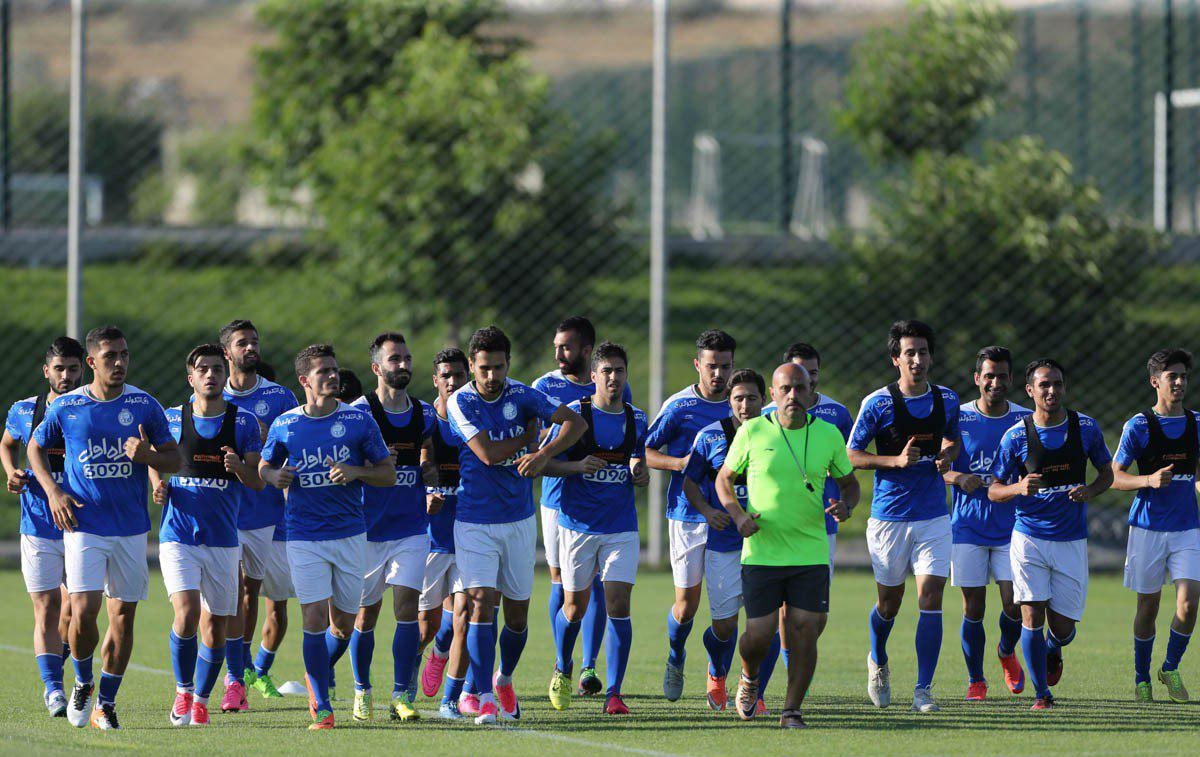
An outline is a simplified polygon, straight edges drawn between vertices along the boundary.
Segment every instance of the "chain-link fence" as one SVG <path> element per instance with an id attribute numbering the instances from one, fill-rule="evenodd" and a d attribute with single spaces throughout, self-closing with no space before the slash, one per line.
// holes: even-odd
<path id="1" fill-rule="evenodd" d="M 367 341 L 384 328 L 405 330 L 420 364 L 479 325 L 496 321 L 515 338 L 514 375 L 529 381 L 552 367 L 550 338 L 559 318 L 579 311 L 631 350 L 634 393 L 642 401 L 648 392 L 648 235 L 652 21 L 648 3 L 521 3 L 500 19 L 490 2 L 119 2 L 89 3 L 83 326 L 117 322 L 132 339 L 132 381 L 172 404 L 184 397 L 183 356 L 233 317 L 251 318 L 261 329 L 265 357 L 291 385 L 290 355 L 312 341 L 333 341 L 344 363 L 365 373 Z M 1019 361 L 1051 353 L 1068 365 L 1073 405 L 1097 417 L 1114 445 L 1124 418 L 1153 402 L 1142 368 L 1149 351 L 1165 344 L 1188 344 L 1200 288 L 1200 262 L 1187 237 L 1140 233 L 1156 219 L 1155 175 L 1169 173 L 1156 208 L 1187 234 L 1200 226 L 1200 132 L 1195 109 L 1173 109 L 1168 150 L 1156 128 L 1155 94 L 1200 85 L 1200 21 L 1195 0 L 1176 0 L 1169 20 L 1161 2 L 1067 2 L 1014 9 L 1000 33 L 1013 43 L 994 102 L 962 149 L 937 159 L 876 160 L 846 115 L 863 35 L 902 28 L 919 12 L 897 2 L 794 2 L 786 27 L 776 5 L 679 0 L 672 19 L 667 190 L 669 223 L 667 386 L 691 382 L 691 342 L 703 328 L 722 327 L 739 339 L 738 364 L 769 371 L 789 341 L 804 338 L 824 352 L 823 389 L 849 405 L 893 377 L 884 349 L 886 326 L 898 317 L 925 317 L 940 330 L 937 378 L 968 396 L 974 350 L 996 341 L 1013 347 Z M 0 380 L 4 406 L 39 389 L 39 353 L 64 328 L 70 11 L 66 2 L 11 1 L 10 104 L 0 261 L 6 296 L 0 319 L 9 366 Z M 1117 513 L 1126 498 L 1112 493 L 1101 503 Z M 896 111 L 897 129 L 921 115 Z"/>

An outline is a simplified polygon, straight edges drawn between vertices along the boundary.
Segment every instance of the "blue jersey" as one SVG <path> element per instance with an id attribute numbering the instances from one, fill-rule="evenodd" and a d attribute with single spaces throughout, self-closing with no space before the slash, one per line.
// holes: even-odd
<path id="1" fill-rule="evenodd" d="M 223 392 L 223 399 L 252 413 L 264 428 L 268 428 L 279 415 L 299 405 L 291 390 L 259 376 L 256 385 L 245 392 L 233 390 L 227 385 Z M 248 489 L 238 517 L 238 529 L 243 530 L 252 530 L 274 525 L 276 529 L 275 538 L 281 540 L 285 538 L 284 517 L 284 493 L 280 490 L 269 485 L 259 493 Z"/>
<path id="2" fill-rule="evenodd" d="M 85 386 L 59 397 L 47 410 L 45 418 L 35 431 L 33 438 L 42 447 L 62 446 L 65 451 L 64 489 L 82 505 L 75 513 L 78 531 L 104 536 L 128 536 L 148 533 L 150 526 L 148 510 L 148 466 L 131 461 L 123 449 L 127 439 L 139 437 L 139 426 L 143 427 L 151 444 L 157 446 L 173 441 L 162 406 L 150 395 L 131 385 L 125 385 L 121 395 L 111 400 L 103 401 L 94 398 Z"/>
<path id="3" fill-rule="evenodd" d="M 1143 488 L 1138 490 L 1134 497 L 1128 519 L 1130 525 L 1153 531 L 1183 531 L 1200 527 L 1195 486 L 1195 475 L 1174 475 L 1169 485 L 1163 489 Z M 1146 451 L 1149 444 L 1149 433 L 1147 419 L 1140 413 L 1125 423 L 1114 461 L 1130 469 Z M 1158 416 L 1159 423 L 1165 436 L 1170 439 L 1178 439 L 1184 432 L 1187 424 L 1184 416 Z M 1139 470 L 1139 474 L 1148 474 L 1154 471 Z"/>
<path id="4" fill-rule="evenodd" d="M 369 415 L 340 402 L 335 412 L 319 418 L 309 417 L 302 406 L 281 414 L 271 425 L 262 453 L 263 459 L 273 466 L 294 466 L 298 469 L 288 491 L 285 510 L 288 540 L 316 541 L 339 539 L 364 533 L 366 529 L 363 502 L 363 484 L 358 481 L 340 485 L 330 481 L 327 459 L 355 466 L 386 461 L 390 454 L 374 421 Z"/>
<path id="5" fill-rule="evenodd" d="M 159 541 L 213 547 L 238 547 L 237 519 L 240 507 L 251 490 L 235 479 L 203 478 L 175 475 L 168 482 L 168 502 L 162 511 Z M 262 443 L 257 420 L 253 414 L 239 408 L 236 417 L 234 450 L 241 456 L 262 451 Z M 210 440 L 220 435 L 224 414 L 213 417 L 193 415 L 193 423 L 199 436 Z M 165 411 L 172 436 L 180 442 L 182 431 L 182 407 L 172 407 Z"/>
<path id="6" fill-rule="evenodd" d="M 719 471 L 724 462 L 728 449 L 724 431 L 719 421 L 705 427 L 696 435 L 687 465 L 683 474 L 697 483 L 710 506 L 722 511 L 726 511 L 715 490 L 715 483 L 710 474 L 710 469 Z M 706 548 L 716 552 L 741 551 L 743 540 L 732 520 L 725 529 L 718 531 L 709 526 Z M 748 504 L 748 487 L 744 482 L 735 485 L 735 492 L 740 506 L 745 510 Z"/>
<path id="7" fill-rule="evenodd" d="M 397 465 L 396 470 L 396 482 L 394 486 L 385 488 L 366 486 L 364 490 L 364 507 L 366 512 L 368 541 L 379 542 L 395 540 L 417 535 L 428 530 L 428 521 L 422 472 L 419 465 Z M 413 404 L 410 399 L 410 407 L 403 412 L 395 413 L 384 409 L 387 421 L 397 428 L 407 427 L 412 420 Z M 436 413 L 429 403 L 421 403 L 423 414 L 422 442 L 429 439 L 433 427 L 436 422 Z M 371 412 L 368 401 L 364 395 L 350 405 L 370 416 Z"/>
<path id="8" fill-rule="evenodd" d="M 1052 541 L 1070 541 L 1087 538 L 1087 502 L 1079 503 L 1069 500 L 1069 491 L 1082 483 L 1045 488 L 1033 496 L 1017 498 L 1015 502 L 1015 530 L 1032 537 Z M 1020 421 L 1003 434 L 993 476 L 1002 483 L 1013 483 L 1019 479 L 1028 453 L 1025 424 Z M 1089 417 L 1079 413 L 1081 443 L 1085 455 L 1098 470 L 1110 465 L 1112 458 L 1097 423 Z M 1069 422 L 1065 421 L 1050 428 L 1036 427 L 1037 434 L 1046 451 L 1058 450 L 1066 442 Z"/>
<path id="9" fill-rule="evenodd" d="M 608 534 L 638 531 L 634 486 L 629 465 L 610 462 L 605 468 L 590 474 L 575 475 L 564 477 L 558 519 L 560 527 L 587 534 Z M 610 451 L 621 449 L 626 438 L 625 409 L 614 412 L 604 411 L 592 406 L 592 431 L 597 447 Z M 634 443 L 629 458 L 645 459 L 645 440 L 649 423 L 648 417 L 642 410 L 634 408 Z M 546 439 L 547 443 L 558 437 L 561 427 L 554 425 Z M 567 405 L 578 414 L 581 410 L 581 403 L 575 400 Z M 565 453 L 558 459 L 566 459 Z"/>
<path id="10" fill-rule="evenodd" d="M 562 404 L 569 404 L 595 394 L 595 383 L 591 382 L 581 384 L 565 377 L 560 370 L 556 369 L 543 375 L 534 382 L 532 386 Z M 562 478 L 546 476 L 541 479 L 541 507 L 557 510 L 561 509 Z M 623 401 L 632 404 L 632 393 L 627 383 L 623 393 Z"/>
<path id="11" fill-rule="evenodd" d="M 27 483 L 19 498 L 20 512 L 20 533 L 45 539 L 62 540 L 62 532 L 54 523 L 49 508 L 47 497 L 38 480 L 34 478 L 31 470 L 26 469 Z M 32 436 L 32 422 L 38 397 L 34 396 L 19 401 L 13 404 L 7 415 L 5 429 L 11 437 L 25 448 Z M 53 478 L 61 485 L 65 482 L 62 472 L 52 472 Z"/>
<path id="12" fill-rule="evenodd" d="M 1032 411 L 1009 401 L 1005 415 L 997 417 L 988 416 L 979 411 L 975 402 L 960 405 L 959 426 L 963 448 L 952 465 L 952 470 L 978 476 L 983 482 L 983 486 L 969 494 L 957 486 L 951 487 L 952 499 L 951 525 L 954 543 L 988 546 L 1004 545 L 1010 542 L 1015 519 L 1015 502 L 995 503 L 988 498 L 987 488 L 993 481 L 992 473 L 1003 434 Z"/>
<path id="13" fill-rule="evenodd" d="M 485 465 L 466 444 L 478 434 L 486 433 L 493 442 L 521 437 L 531 425 L 539 422 L 549 425 L 559 403 L 542 392 L 509 378 L 496 400 L 483 400 L 472 381 L 454 393 L 449 400 L 448 415 L 454 432 L 461 441 L 459 460 L 461 478 L 456 518 L 464 522 L 484 524 L 517 522 L 533 515 L 532 479 L 521 477 L 515 464 L 530 448 L 522 448 L 508 458 L 493 465 Z"/>
<path id="14" fill-rule="evenodd" d="M 847 408 L 839 402 L 825 395 L 817 393 L 817 403 L 808 410 L 811 416 L 824 420 L 832 424 L 841 432 L 844 439 L 849 441 L 853 425 L 853 418 Z M 833 476 L 827 476 L 824 488 L 824 501 L 827 506 L 830 500 L 837 500 L 841 498 L 840 490 Z M 825 517 L 827 534 L 836 534 L 838 530 L 838 521 L 826 512 Z M 763 408 L 762 413 L 765 416 L 777 410 L 777 403 L 771 402 Z"/>
<path id="15" fill-rule="evenodd" d="M 456 517 L 459 486 L 456 484 L 451 486 L 426 487 L 426 493 L 438 493 L 444 498 L 444 504 L 437 514 L 430 516 L 428 530 L 431 552 L 454 554 L 454 524 Z M 455 459 L 453 463 L 457 471 L 458 459 L 458 448 L 461 442 L 454 433 L 448 419 L 437 417 L 435 444 L 444 445 L 455 450 Z M 439 468 L 446 462 L 438 459 Z"/>
<path id="16" fill-rule="evenodd" d="M 682 458 L 689 454 L 698 431 L 710 424 L 731 416 L 731 410 L 727 400 L 709 401 L 700 396 L 696 386 L 692 385 L 676 393 L 665 401 L 650 428 L 646 441 L 647 448 L 658 450 L 666 446 L 665 455 Z M 667 519 L 701 524 L 705 519 L 692 508 L 682 488 L 683 472 L 671 471 L 667 495 Z"/>
<path id="17" fill-rule="evenodd" d="M 935 455 L 927 455 L 914 465 L 901 469 L 875 470 L 871 517 L 885 521 L 913 521 L 926 520 L 947 515 L 946 486 L 934 463 Z M 852 450 L 865 451 L 880 433 L 894 425 L 895 421 L 892 398 L 887 387 L 874 392 L 863 400 L 847 446 Z M 949 440 L 958 439 L 959 399 L 955 392 L 945 387 L 939 387 L 946 416 L 943 437 Z M 919 396 L 903 398 L 909 414 L 917 419 L 928 418 L 933 410 L 933 395 L 931 390 Z"/>

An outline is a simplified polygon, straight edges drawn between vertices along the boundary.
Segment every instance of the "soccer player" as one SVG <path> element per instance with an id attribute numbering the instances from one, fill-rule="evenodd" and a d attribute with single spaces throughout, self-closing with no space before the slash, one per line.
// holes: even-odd
<path id="1" fill-rule="evenodd" d="M 194 400 L 165 412 L 170 428 L 183 456 L 183 467 L 169 479 L 150 471 L 154 502 L 163 508 L 159 534 L 161 571 L 175 615 L 168 639 L 176 682 L 176 695 L 169 717 L 172 726 L 209 725 L 208 699 L 225 662 L 227 624 L 235 618 L 240 600 L 238 579 L 240 552 L 237 537 L 237 516 L 247 490 L 259 491 L 265 486 L 257 472 L 262 442 L 256 416 L 222 399 L 228 372 L 222 347 L 213 343 L 195 347 L 186 358 L 186 375 Z"/>
<path id="2" fill-rule="evenodd" d="M 76 727 L 92 726 L 102 730 L 120 729 L 114 702 L 132 652 L 134 621 L 138 602 L 147 597 L 149 576 L 146 555 L 146 537 L 149 530 L 147 471 L 151 467 L 168 476 L 180 468 L 182 461 L 161 405 L 149 395 L 126 382 L 130 359 L 126 338 L 116 326 L 105 326 L 91 330 L 86 337 L 87 364 L 93 373 L 93 381 L 58 398 L 47 410 L 44 420 L 34 431 L 28 449 L 32 470 L 47 497 L 55 525 L 63 531 L 66 583 L 72 605 L 69 638 L 76 681 L 67 709 L 67 720 Z M 103 663 L 98 687 L 94 683 L 92 656 L 99 639 L 97 617 L 106 596 L 109 625 L 102 649 Z M 50 468 L 50 449 L 64 449 L 65 467 L 60 479 Z M 97 687 L 96 708 L 89 713 Z"/>
<path id="3" fill-rule="evenodd" d="M 492 325 L 473 333 L 468 352 L 473 379 L 450 397 L 448 412 L 452 428 L 463 444 L 460 454 L 460 486 L 454 530 L 455 558 L 462 582 L 471 600 L 471 618 L 467 639 L 471 674 L 479 691 L 480 713 L 475 719 L 477 725 L 497 722 L 496 697 L 505 718 L 519 719 L 520 709 L 511 679 L 527 640 L 528 603 L 532 590 L 537 533 L 531 478 L 541 474 L 547 461 L 573 445 L 585 431 L 584 419 L 541 392 L 508 378 L 511 345 L 503 331 Z M 493 623 L 496 592 L 503 596 L 505 626 L 499 634 L 500 666 L 492 678 L 497 641 Z M 535 452 L 526 451 L 538 439 L 539 423 L 564 425 L 558 436 Z"/>
<path id="4" fill-rule="evenodd" d="M 823 626 L 820 616 L 828 612 L 830 580 L 828 546 L 824 514 L 846 521 L 859 499 L 859 490 L 841 432 L 834 426 L 809 414 L 812 388 L 805 367 L 788 362 L 777 368 L 772 377 L 772 394 L 779 410 L 768 417 L 748 419 L 742 424 L 728 449 L 716 481 L 717 495 L 745 540 L 741 556 L 741 573 L 746 602 L 747 625 L 741 644 L 743 667 L 735 705 L 742 720 L 757 716 L 759 667 L 777 632 L 779 611 L 786 605 L 785 630 L 794 660 L 788 668 L 788 690 L 779 725 L 784 728 L 805 728 L 800 708 L 815 672 L 818 639 Z M 839 484 L 839 496 L 825 501 L 823 483 L 831 474 Z M 743 509 L 736 491 L 737 480 L 744 475 L 748 486 L 748 511 Z"/>
<path id="5" fill-rule="evenodd" d="M 361 605 L 349 646 L 355 681 L 354 718 L 361 721 L 373 718 L 370 669 L 374 648 L 374 631 L 387 587 L 393 590 L 393 609 L 397 623 L 392 640 L 393 666 L 393 690 L 390 711 L 393 720 L 410 721 L 420 717 L 413 705 L 416 689 L 409 684 L 416 676 L 419 651 L 418 605 L 429 548 L 427 505 L 420 455 L 438 421 L 433 406 L 411 397 L 406 390 L 412 378 L 413 358 L 404 336 L 396 331 L 380 333 L 369 345 L 371 368 L 376 377 L 376 387 L 351 405 L 373 416 L 395 460 L 394 486 L 364 490 L 364 505 L 367 515 L 367 561 Z M 441 499 L 430 501 L 431 514 L 440 509 Z"/>
<path id="6" fill-rule="evenodd" d="M 347 404 L 351 404 L 364 396 L 364 388 L 361 381 L 353 370 L 348 368 L 341 368 L 339 371 L 339 386 L 338 399 Z"/>
<path id="7" fill-rule="evenodd" d="M 570 316 L 557 325 L 553 343 L 558 369 L 547 373 L 533 382 L 533 386 L 564 405 L 592 395 L 596 388 L 591 379 L 591 358 L 596 338 L 595 327 L 584 316 Z M 552 628 L 563 602 L 563 590 L 559 562 L 558 515 L 561 505 L 562 479 L 548 476 L 541 481 L 541 517 L 543 541 L 551 582 L 549 613 Z M 603 685 L 595 671 L 607 620 L 604 585 L 598 574 L 592 581 L 592 595 L 587 607 L 587 614 L 582 623 L 582 647 L 583 657 L 578 690 L 579 695 L 593 695 L 602 691 Z M 632 394 L 626 382 L 623 397 L 623 402 L 632 402 Z"/>
<path id="8" fill-rule="evenodd" d="M 30 470 L 20 466 L 21 448 L 29 443 L 34 429 L 41 423 L 49 406 L 60 396 L 76 389 L 80 382 L 85 351 L 76 340 L 64 336 L 55 339 L 45 354 L 42 369 L 48 385 L 45 391 L 15 403 L 9 410 L 0 444 L 0 460 L 6 475 L 8 492 L 19 495 L 21 557 L 22 573 L 34 607 L 34 654 L 44 684 L 43 703 L 53 717 L 66 716 L 67 701 L 63 686 L 63 665 L 70 622 L 70 600 L 65 588 L 63 533 L 53 522 L 45 494 Z M 51 471 L 60 486 L 63 482 L 64 458 L 62 449 L 47 449 Z"/>
<path id="9" fill-rule="evenodd" d="M 920 614 L 916 629 L 917 677 L 911 709 L 925 714 L 940 710 L 930 693 L 942 641 L 942 595 L 950 567 L 951 533 L 943 476 L 959 450 L 959 399 L 952 390 L 930 383 L 928 375 L 933 363 L 935 340 L 932 328 L 918 320 L 896 321 L 889 330 L 888 351 L 900 378 L 863 399 L 848 445 L 849 459 L 856 468 L 876 471 L 867 540 L 879 597 L 869 616 L 871 647 L 868 657 L 868 694 L 875 707 L 888 707 L 892 698 L 886 644 L 904 595 L 905 579 L 910 570 L 916 577 Z M 873 441 L 875 453 L 866 451 Z"/>
<path id="10" fill-rule="evenodd" d="M 640 549 L 634 487 L 649 485 L 649 470 L 645 464 L 645 437 L 650 423 L 645 413 L 625 400 L 628 375 L 628 356 L 623 346 L 604 341 L 590 355 L 595 393 L 566 405 L 584 418 L 588 428 L 584 436 L 546 469 L 563 475 L 558 510 L 564 602 L 552 625 L 558 660 L 549 687 L 549 698 L 554 709 L 565 710 L 570 704 L 574 646 L 592 601 L 594 576 L 600 576 L 612 613 L 608 618 L 607 690 L 603 712 L 610 715 L 630 714 L 620 695 L 631 646 L 630 596 L 636 576 Z M 561 427 L 553 427 L 545 441 L 550 444 L 561 432 Z"/>
<path id="11" fill-rule="evenodd" d="M 292 579 L 301 606 L 304 635 L 302 649 L 309 692 L 310 730 L 326 730 L 335 727 L 329 695 L 331 660 L 345 652 L 361 604 L 367 561 L 366 525 L 362 486 L 391 487 L 397 481 L 393 458 L 371 416 L 336 399 L 339 386 L 337 358 L 331 345 L 315 344 L 300 351 L 295 359 L 295 370 L 307 402 L 277 417 L 268 431 L 259 467 L 263 479 L 275 488 L 288 490 L 286 503 L 287 553 Z"/>
<path id="12" fill-rule="evenodd" d="M 1075 625 L 1082 618 L 1088 581 L 1087 550 L 1087 502 L 1107 490 L 1113 481 L 1111 458 L 1098 425 L 1092 418 L 1065 408 L 1065 370 L 1056 360 L 1045 358 L 1031 362 L 1026 369 L 1026 391 L 1035 404 L 1034 413 L 1004 432 L 987 494 L 993 502 L 1013 502 L 1015 521 L 1010 550 L 1015 600 L 1022 608 L 1022 648 L 1036 696 L 1032 710 L 1050 709 L 1055 703 L 1049 687 L 1057 684 L 1063 672 L 1063 648 L 1075 638 Z M 1086 470 L 1089 459 L 1098 473 L 1090 484 L 1086 482 Z M 1043 634 L 1042 625 L 1048 624 L 1049 638 Z"/>
<path id="13" fill-rule="evenodd" d="M 466 696 L 465 681 L 469 661 L 466 650 L 466 637 L 469 618 L 469 603 L 456 565 L 453 536 L 459 483 L 459 441 L 451 429 L 446 410 L 450 396 L 469 381 L 469 367 L 466 355 L 458 348 L 447 348 L 435 355 L 433 379 L 438 396 L 434 403 L 437 419 L 431 437 L 434 461 L 437 467 L 437 483 L 426 487 L 427 499 L 441 498 L 441 508 L 429 517 L 429 553 L 426 559 L 418 616 L 422 647 L 433 644 L 421 678 L 422 693 L 431 698 L 442 685 L 442 676 L 446 674 L 439 714 L 443 719 L 458 720 L 465 716 L 460 710 L 460 698 Z M 476 696 L 474 714 L 479 714 Z"/>
<path id="14" fill-rule="evenodd" d="M 727 703 L 726 678 L 737 646 L 738 614 L 743 602 L 740 564 L 742 538 L 716 494 L 714 483 L 737 429 L 745 422 L 760 415 L 766 392 L 763 377 L 752 370 L 741 369 L 730 378 L 729 402 L 733 415 L 704 427 L 696 436 L 684 472 L 683 490 L 693 508 L 704 517 L 708 525 L 704 577 L 710 608 L 711 626 L 704 632 L 703 641 L 709 658 L 706 691 L 708 705 L 715 711 L 723 711 Z M 744 508 L 746 489 L 744 480 L 735 480 L 735 490 Z"/>
<path id="15" fill-rule="evenodd" d="M 1126 421 L 1113 465 L 1115 490 L 1136 491 L 1129 514 L 1129 531 L 1124 584 L 1138 594 L 1134 626 L 1135 699 L 1144 703 L 1152 700 L 1150 667 L 1162 587 L 1168 575 L 1175 585 L 1176 605 L 1165 657 L 1157 675 L 1173 702 L 1188 702 L 1189 696 L 1178 669 L 1196 622 L 1197 601 L 1200 597 L 1200 519 L 1197 514 L 1195 475 L 1199 445 L 1195 412 L 1184 409 L 1183 403 L 1192 366 L 1192 356 L 1181 348 L 1157 350 L 1148 361 L 1149 382 L 1156 392 L 1156 405 Z M 1128 472 L 1136 461 L 1139 475 Z"/>
<path id="16" fill-rule="evenodd" d="M 1030 414 L 1029 410 L 1007 400 L 1012 374 L 1012 356 L 1007 348 L 989 345 L 978 352 L 973 377 L 979 392 L 979 398 L 959 407 L 959 421 L 962 449 L 943 479 L 952 486 L 952 513 L 951 584 L 961 588 L 963 599 L 963 618 L 961 628 L 961 644 L 968 672 L 967 701 L 985 701 L 988 685 L 983 671 L 986 637 L 983 622 L 986 606 L 986 587 L 990 580 L 996 581 L 1002 605 L 999 621 L 1000 637 L 997 651 L 1008 689 L 1015 695 L 1024 689 L 1024 673 L 1014 652 L 1021 636 L 1021 611 L 1014 601 L 1009 549 L 1014 522 L 1012 504 L 998 505 L 988 499 L 987 488 L 992 480 L 991 472 L 1003 434 L 1017 422 Z"/>
<path id="17" fill-rule="evenodd" d="M 708 526 L 703 516 L 693 508 L 683 490 L 683 474 L 696 434 L 709 424 L 729 417 L 728 382 L 733 372 L 736 341 L 727 333 L 715 329 L 702 332 L 697 340 L 694 364 L 699 380 L 666 400 L 652 424 L 647 437 L 647 462 L 650 468 L 672 472 L 667 493 L 668 534 L 675 598 L 667 619 L 668 654 L 664 670 L 663 691 L 668 701 L 676 701 L 682 696 L 687 639 L 692 629 L 692 620 L 699 607 L 701 584 L 704 573 Z"/>
<path id="18" fill-rule="evenodd" d="M 227 680 L 220 710 L 227 712 L 249 709 L 244 690 L 246 680 L 265 698 L 281 697 L 269 672 L 287 629 L 287 601 L 294 595 L 286 553 L 283 492 L 268 485 L 261 491 L 246 490 L 238 514 L 238 538 L 241 551 L 242 591 L 237 617 L 228 624 L 226 647 Z M 219 340 L 229 365 L 229 376 L 223 396 L 224 400 L 252 413 L 259 421 L 263 440 L 271 423 L 281 414 L 296 407 L 298 403 L 293 393 L 266 374 L 266 365 L 261 356 L 259 333 L 252 322 L 239 318 L 219 329 Z M 265 597 L 266 616 L 263 624 L 261 645 L 252 656 L 252 642 L 258 619 L 260 594 Z"/>

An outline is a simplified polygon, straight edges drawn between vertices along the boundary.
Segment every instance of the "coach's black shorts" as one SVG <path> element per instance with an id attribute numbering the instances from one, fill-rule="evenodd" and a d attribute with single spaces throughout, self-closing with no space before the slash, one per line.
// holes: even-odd
<path id="1" fill-rule="evenodd" d="M 802 566 L 770 566 L 742 565 L 742 594 L 747 618 L 752 619 L 774 613 L 784 604 L 801 610 L 818 613 L 828 613 L 829 607 L 830 572 L 828 565 Z"/>

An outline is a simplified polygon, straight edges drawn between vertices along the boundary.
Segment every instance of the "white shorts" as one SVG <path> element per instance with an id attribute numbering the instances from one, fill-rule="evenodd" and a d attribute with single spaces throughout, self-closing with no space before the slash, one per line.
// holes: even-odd
<path id="1" fill-rule="evenodd" d="M 951 552 L 951 585 L 959 587 L 986 587 L 992 579 L 997 583 L 1003 581 L 1009 582 L 1013 580 L 1010 558 L 1010 544 L 989 546 L 959 543 L 954 543 Z"/>
<path id="2" fill-rule="evenodd" d="M 455 555 L 451 553 L 429 552 L 425 562 L 423 582 L 418 609 L 424 612 L 440 606 L 446 598 L 463 590 L 461 578 L 455 562 Z"/>
<path id="3" fill-rule="evenodd" d="M 718 620 L 736 616 L 742 605 L 741 551 L 720 552 L 705 550 L 705 580 L 711 619 Z"/>
<path id="4" fill-rule="evenodd" d="M 827 534 L 829 549 L 829 557 L 830 573 L 831 579 L 833 574 L 836 554 L 837 533 Z"/>
<path id="5" fill-rule="evenodd" d="M 148 598 L 149 573 L 147 559 L 147 533 L 125 536 L 104 536 L 76 531 L 64 533 L 64 544 L 66 581 L 69 593 L 80 593 L 104 590 L 107 597 L 126 602 L 138 602 Z"/>
<path id="6" fill-rule="evenodd" d="M 704 575 L 706 546 L 708 534 L 708 526 L 706 522 L 695 523 L 673 520 L 668 520 L 669 551 L 674 585 L 679 588 L 688 588 L 700 584 Z"/>
<path id="7" fill-rule="evenodd" d="M 885 586 L 898 586 L 904 584 L 908 574 L 947 577 L 950 572 L 952 538 L 949 515 L 926 520 L 914 521 L 884 521 L 873 518 L 868 519 L 867 543 L 876 582 Z"/>
<path id="8" fill-rule="evenodd" d="M 560 568 L 560 541 L 558 521 L 558 510 L 540 506 L 542 535 L 545 557 L 548 567 L 556 569 Z"/>
<path id="9" fill-rule="evenodd" d="M 559 534 L 561 540 L 562 582 L 564 591 L 577 592 L 590 588 L 594 577 L 599 574 L 602 581 L 635 583 L 640 554 L 640 541 L 636 531 L 607 534 L 588 534 L 561 527 Z"/>
<path id="10" fill-rule="evenodd" d="M 63 540 L 20 534 L 20 545 L 21 569 L 28 593 L 39 593 L 57 589 L 65 583 L 64 545 Z"/>
<path id="11" fill-rule="evenodd" d="M 363 578 L 366 566 L 367 546 L 365 533 L 354 536 L 331 540 L 313 541 L 290 541 L 286 542 L 292 581 L 299 602 L 304 605 L 331 599 L 334 606 L 345 613 L 357 613 L 363 593 Z"/>
<path id="12" fill-rule="evenodd" d="M 1010 550 L 1010 558 L 1013 575 L 1014 597 L 1015 602 L 1037 602 L 1046 601 L 1054 612 L 1076 621 L 1081 621 L 1085 604 L 1088 580 L 1087 540 L 1053 541 L 1034 538 L 1014 530 Z"/>
<path id="13" fill-rule="evenodd" d="M 429 538 L 426 532 L 400 539 L 381 542 L 368 541 L 366 547 L 367 565 L 364 575 L 361 606 L 371 606 L 381 601 L 388 586 L 396 586 L 421 591 L 423 584 L 426 559 L 429 553 Z"/>
<path id="14" fill-rule="evenodd" d="M 1185 580 L 1200 580 L 1200 529 L 1172 532 L 1153 531 L 1130 526 L 1124 573 L 1124 586 L 1142 594 L 1157 594 L 1169 576 L 1172 581 Z"/>
<path id="15" fill-rule="evenodd" d="M 239 540 L 241 547 L 242 568 L 246 576 L 251 579 L 262 581 L 261 594 L 273 601 L 284 601 L 296 595 L 292 584 L 287 554 L 286 542 L 274 540 L 275 525 L 256 529 L 239 531 Z"/>
<path id="16" fill-rule="evenodd" d="M 181 544 L 177 542 L 160 543 L 159 562 L 168 597 L 178 592 L 199 590 L 203 608 L 213 615 L 221 617 L 235 616 L 239 605 L 238 580 L 239 547 L 213 547 Z"/>
<path id="17" fill-rule="evenodd" d="M 488 587 L 498 589 L 504 597 L 519 601 L 529 599 L 532 593 L 536 552 L 537 530 L 535 515 L 520 521 L 495 524 L 480 524 L 455 521 L 454 528 L 455 559 L 464 588 Z"/>

